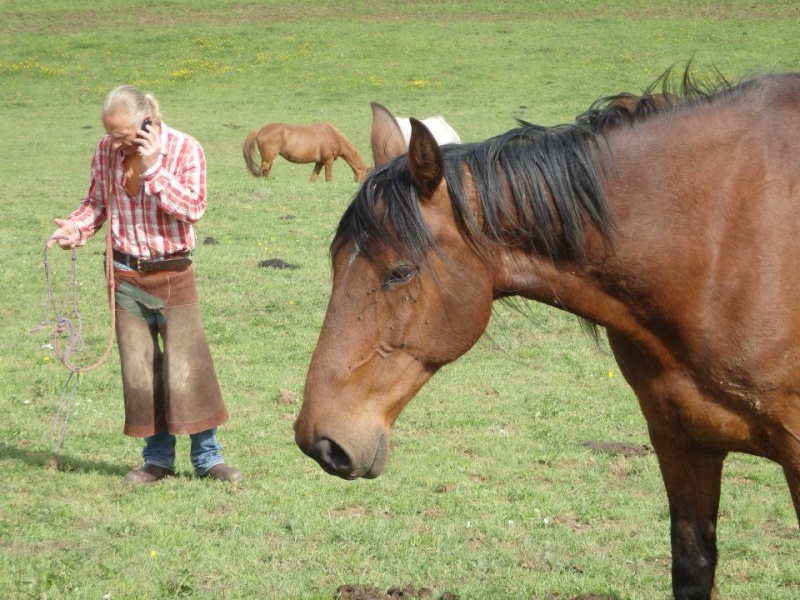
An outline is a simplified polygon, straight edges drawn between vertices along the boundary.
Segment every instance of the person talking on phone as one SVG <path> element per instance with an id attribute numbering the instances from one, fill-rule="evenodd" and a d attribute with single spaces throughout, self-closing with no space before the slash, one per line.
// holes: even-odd
<path id="1" fill-rule="evenodd" d="M 190 457 L 195 475 L 225 481 L 242 481 L 242 474 L 224 462 L 216 429 L 228 419 L 203 326 L 199 308 L 192 254 L 196 244 L 193 225 L 202 217 L 207 207 L 205 154 L 195 138 L 165 125 L 156 98 L 132 86 L 119 86 L 107 95 L 102 106 L 102 120 L 106 133 L 99 142 L 92 161 L 89 189 L 78 208 L 64 219 L 55 219 L 57 228 L 47 243 L 48 248 L 56 243 L 65 250 L 81 246 L 107 222 L 110 228 L 115 284 L 115 326 L 121 366 L 125 412 L 124 434 L 144 438 L 143 467 L 128 472 L 124 480 L 136 484 L 153 483 L 175 474 L 176 434 L 190 435 Z"/>

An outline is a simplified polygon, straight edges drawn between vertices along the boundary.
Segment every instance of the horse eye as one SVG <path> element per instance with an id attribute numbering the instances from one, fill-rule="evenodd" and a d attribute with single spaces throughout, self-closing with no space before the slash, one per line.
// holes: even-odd
<path id="1" fill-rule="evenodd" d="M 403 263 L 396 266 L 394 268 L 386 277 L 383 283 L 384 288 L 400 285 L 406 283 L 414 276 L 416 269 L 411 265 Z"/>

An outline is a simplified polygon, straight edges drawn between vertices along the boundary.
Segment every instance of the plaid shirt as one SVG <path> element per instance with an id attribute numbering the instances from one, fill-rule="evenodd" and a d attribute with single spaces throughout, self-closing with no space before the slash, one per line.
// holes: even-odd
<path id="1" fill-rule="evenodd" d="M 111 175 L 111 194 L 113 205 L 111 224 L 112 244 L 114 249 L 136 257 L 153 258 L 191 250 L 195 247 L 195 233 L 192 225 L 202 217 L 206 208 L 206 167 L 204 153 L 197 139 L 161 124 L 162 149 L 159 163 L 143 174 L 137 195 L 132 197 L 124 187 L 123 155 L 121 150 L 111 151 L 111 137 L 107 135 L 100 140 L 92 160 L 89 190 L 78 209 L 67 217 L 75 224 L 84 239 L 94 234 L 107 218 L 106 203 L 109 170 Z"/>

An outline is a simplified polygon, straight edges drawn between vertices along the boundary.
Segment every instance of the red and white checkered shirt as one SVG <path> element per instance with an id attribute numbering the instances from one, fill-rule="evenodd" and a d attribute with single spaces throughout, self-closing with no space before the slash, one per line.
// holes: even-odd
<path id="1" fill-rule="evenodd" d="M 195 233 L 192 225 L 202 217 L 206 209 L 206 166 L 204 152 L 196 139 L 161 123 L 161 135 L 162 147 L 160 161 L 140 177 L 142 182 L 136 196 L 131 196 L 124 187 L 124 156 L 121 150 L 111 151 L 111 137 L 107 135 L 100 140 L 92 160 L 89 190 L 78 209 L 67 217 L 75 224 L 84 239 L 92 235 L 100 228 L 107 218 L 106 205 L 108 178 L 110 171 L 112 211 L 111 228 L 113 248 L 126 254 L 144 258 L 154 258 L 191 250 L 195 247 Z"/>

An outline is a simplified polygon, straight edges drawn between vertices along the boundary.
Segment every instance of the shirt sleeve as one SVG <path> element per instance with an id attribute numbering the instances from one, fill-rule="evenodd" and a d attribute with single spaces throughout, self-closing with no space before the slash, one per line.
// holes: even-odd
<path id="1" fill-rule="evenodd" d="M 206 165 L 204 153 L 199 143 L 189 136 L 181 137 L 175 135 L 176 140 L 163 151 L 160 164 L 144 173 L 142 177 L 145 187 L 145 193 L 156 198 L 160 209 L 177 219 L 193 225 L 203 216 L 207 206 L 206 189 Z"/>
<path id="2" fill-rule="evenodd" d="M 83 198 L 78 208 L 66 217 L 76 225 L 82 240 L 92 236 L 102 225 L 106 219 L 106 212 L 105 191 L 106 185 L 105 176 L 107 172 L 108 154 L 109 150 L 106 137 L 99 142 L 91 163 L 89 187 L 88 192 Z"/>

